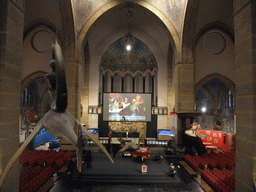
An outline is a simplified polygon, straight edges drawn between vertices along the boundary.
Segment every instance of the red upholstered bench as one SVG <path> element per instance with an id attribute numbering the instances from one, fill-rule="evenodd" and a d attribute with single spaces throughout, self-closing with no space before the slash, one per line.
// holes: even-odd
<path id="1" fill-rule="evenodd" d="M 210 142 L 203 142 L 203 145 L 208 146 L 212 145 L 212 143 Z"/>
<path id="2" fill-rule="evenodd" d="M 204 146 L 208 149 L 217 149 L 219 147 L 215 146 Z"/>
<path id="3" fill-rule="evenodd" d="M 208 145 L 210 146 L 206 146 L 204 147 L 208 150 L 211 150 L 208 152 L 212 151 L 217 150 L 218 147 L 216 146 Z"/>

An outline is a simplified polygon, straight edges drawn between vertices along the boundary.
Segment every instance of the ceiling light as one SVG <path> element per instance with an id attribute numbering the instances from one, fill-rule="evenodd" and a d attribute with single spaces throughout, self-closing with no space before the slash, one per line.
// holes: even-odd
<path id="1" fill-rule="evenodd" d="M 126 47 L 126 50 L 129 51 L 130 51 L 132 47 L 131 46 L 129 43 Z"/>
<path id="2" fill-rule="evenodd" d="M 128 7 L 128 11 L 127 16 L 129 18 L 128 27 L 128 34 L 123 37 L 121 41 L 121 45 L 122 43 L 123 47 L 124 45 L 127 51 L 131 51 L 134 47 L 136 43 L 136 41 L 134 37 L 132 36 L 130 28 L 131 28 L 130 23 L 131 25 L 131 21 L 130 19 L 133 15 L 133 14 L 130 9 L 131 8 L 135 6 L 129 1 L 126 6 Z"/>
<path id="3" fill-rule="evenodd" d="M 202 107 L 201 111 L 202 109 L 202 112 L 206 112 L 206 107 Z"/>

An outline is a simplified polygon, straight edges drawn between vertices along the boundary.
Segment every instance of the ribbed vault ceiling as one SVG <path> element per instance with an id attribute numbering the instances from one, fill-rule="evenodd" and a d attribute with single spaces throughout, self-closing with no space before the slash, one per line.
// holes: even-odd
<path id="1" fill-rule="evenodd" d="M 157 64 L 152 52 L 150 50 L 147 45 L 137 38 L 135 38 L 135 43 L 131 51 L 127 51 L 125 47 L 125 45 L 123 41 L 125 37 L 122 37 L 110 45 L 108 49 L 105 52 L 103 56 L 101 61 L 100 68 L 104 70 L 109 69 L 113 71 L 113 72 L 118 71 L 130 71 L 134 73 L 134 72 L 139 71 L 144 72 L 147 70 L 154 71 L 152 70 L 157 69 Z"/>

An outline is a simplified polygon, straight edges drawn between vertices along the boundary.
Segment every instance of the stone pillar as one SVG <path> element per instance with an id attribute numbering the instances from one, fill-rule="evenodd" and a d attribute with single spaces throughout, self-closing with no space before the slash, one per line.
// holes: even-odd
<path id="1" fill-rule="evenodd" d="M 79 121 L 81 121 L 81 103 L 83 106 L 84 102 L 84 100 L 82 104 L 81 101 L 82 91 L 82 83 L 81 81 L 82 67 L 80 63 L 75 61 L 64 61 L 66 78 L 68 93 L 68 106 L 67 110 Z M 74 150 L 75 148 L 67 139 L 63 138 L 61 138 L 61 150 Z"/>
<path id="2" fill-rule="evenodd" d="M 152 78 L 153 84 L 152 82 L 153 91 L 152 89 L 153 99 L 153 103 L 152 101 L 153 105 L 157 106 L 157 95 L 158 97 L 157 92 L 157 87 L 158 89 L 157 84 L 157 74 L 155 74 Z"/>
<path id="3" fill-rule="evenodd" d="M 68 109 L 67 109 L 76 119 L 80 120 L 80 107 L 79 107 L 81 103 L 81 79 L 82 68 L 80 63 L 75 61 L 64 61 L 66 77 L 68 93 Z"/>
<path id="4" fill-rule="evenodd" d="M 111 92 L 111 76 L 109 72 L 107 72 L 106 75 L 106 92 Z"/>
<path id="5" fill-rule="evenodd" d="M 103 80 L 104 78 L 102 74 L 100 72 L 99 77 L 99 106 L 103 105 L 102 104 L 102 98 L 103 90 L 102 92 L 103 88 L 104 84 L 103 85 Z"/>
<path id="6" fill-rule="evenodd" d="M 255 73 L 256 69 L 256 46 L 255 42 L 256 38 L 256 2 L 249 0 L 234 0 L 234 17 L 235 39 L 235 58 L 236 80 L 236 124 L 237 128 L 236 135 L 236 167 L 235 169 L 236 191 L 255 191 L 256 175 L 256 121 L 255 117 L 256 101 L 256 90 L 255 85 L 256 77 Z"/>
<path id="7" fill-rule="evenodd" d="M 139 74 L 136 76 L 135 77 L 135 92 L 139 92 L 142 93 L 143 91 L 143 76 Z"/>
<path id="8" fill-rule="evenodd" d="M 133 81 L 131 76 L 130 75 L 126 75 L 124 78 L 124 92 L 132 92 L 132 88 L 133 90 L 132 85 L 132 81 Z"/>
<path id="9" fill-rule="evenodd" d="M 171 111 L 172 113 L 175 106 L 175 93 L 173 79 L 173 75 L 172 64 L 170 64 L 168 65 L 167 82 L 167 102 L 168 112 L 167 117 L 168 115 L 167 122 L 167 126 L 171 128 L 172 133 L 174 133 L 177 131 L 173 129 L 172 128 L 173 127 L 175 126 L 171 124 L 171 120 L 170 113 Z"/>
<path id="10" fill-rule="evenodd" d="M 175 73 L 176 77 L 175 78 L 177 82 L 175 82 L 175 99 L 176 97 L 175 111 L 180 111 L 178 112 L 185 111 L 189 111 L 189 112 L 193 111 L 194 107 L 194 64 L 190 62 L 180 62 L 176 64 L 175 69 Z"/>
<path id="11" fill-rule="evenodd" d="M 113 76 L 113 92 L 121 92 L 122 80 L 121 76 L 116 74 Z"/>
<path id="12" fill-rule="evenodd" d="M 24 20 L 24 7 L 23 0 L 17 1 L 5 0 L 1 0 L 0 3 L 0 70 L 0 139 L 0 177 L 11 158 L 18 149 L 19 147 L 19 123 L 20 101 L 21 77 L 22 52 Z M 10 171 L 2 187 L 1 192 L 19 191 L 19 178 L 20 174 L 18 161 Z"/>
<path id="13" fill-rule="evenodd" d="M 146 93 L 150 93 L 151 91 L 151 75 L 149 72 L 147 75 L 146 73 L 145 80 L 145 91 Z"/>

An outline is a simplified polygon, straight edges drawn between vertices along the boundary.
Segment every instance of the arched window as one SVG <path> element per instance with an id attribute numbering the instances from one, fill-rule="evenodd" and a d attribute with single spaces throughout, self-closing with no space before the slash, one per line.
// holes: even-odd
<path id="1" fill-rule="evenodd" d="M 21 106 L 32 107 L 36 107 L 36 98 L 35 87 L 34 83 L 31 83 L 27 86 L 29 87 L 26 87 L 21 96 Z"/>
<path id="2" fill-rule="evenodd" d="M 231 91 L 227 89 L 224 94 L 223 99 L 222 97 L 222 102 L 221 106 L 223 106 L 225 108 L 235 108 L 235 104 L 234 97 Z"/>
<path id="3" fill-rule="evenodd" d="M 215 121 L 218 120 L 222 122 L 223 126 L 222 130 L 224 131 L 233 133 L 234 129 L 234 120 L 235 102 L 235 98 L 231 90 L 227 87 L 225 83 L 218 79 L 214 79 L 209 81 L 202 86 L 200 88 L 197 92 L 196 95 L 196 105 L 197 111 L 203 112 L 204 113 L 204 117 L 207 117 L 207 120 L 201 121 L 202 127 L 204 127 L 207 129 L 215 129 L 214 124 Z M 198 121 L 200 121 L 200 118 L 198 118 Z"/>

